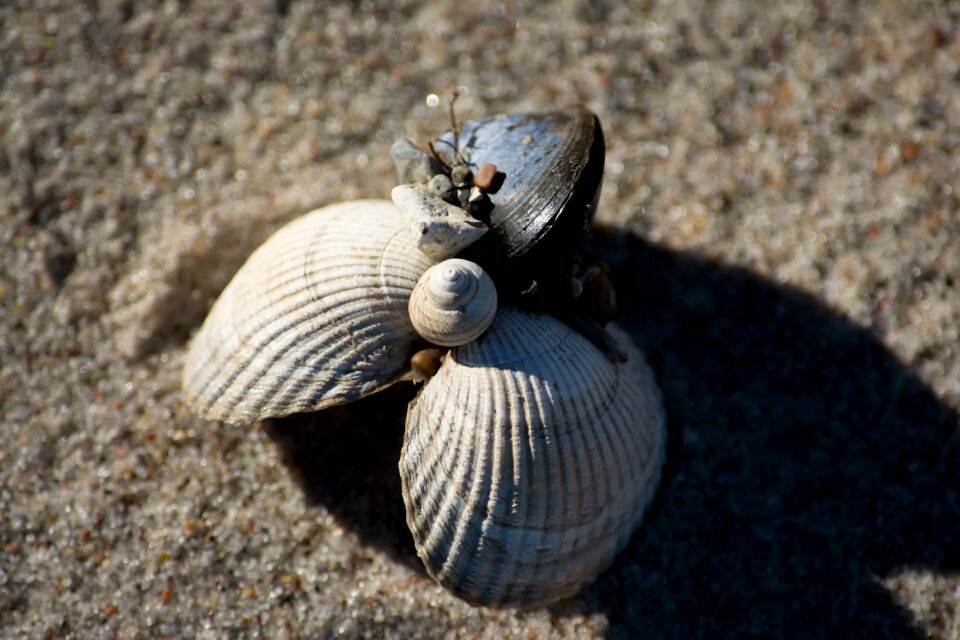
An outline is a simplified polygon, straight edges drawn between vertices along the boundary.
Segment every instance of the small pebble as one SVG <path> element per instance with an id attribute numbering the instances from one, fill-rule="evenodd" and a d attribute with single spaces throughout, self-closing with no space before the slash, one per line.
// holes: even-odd
<path id="1" fill-rule="evenodd" d="M 450 177 L 454 185 L 458 187 L 470 186 L 472 183 L 473 175 L 469 168 L 465 165 L 460 164 L 453 167 Z"/>
<path id="2" fill-rule="evenodd" d="M 481 165 L 474 177 L 473 184 L 481 189 L 486 190 L 490 189 L 496 177 L 497 171 L 497 165 L 490 163 L 486 163 Z"/>
<path id="3" fill-rule="evenodd" d="M 465 187 L 461 187 L 457 189 L 457 203 L 461 208 L 466 209 L 469 207 L 469 203 L 471 191 L 471 187 L 467 186 Z"/>
<path id="4" fill-rule="evenodd" d="M 425 152 L 408 139 L 399 139 L 391 147 L 390 154 L 396 168 L 399 182 L 403 184 L 415 183 L 420 184 L 426 184 L 437 174 L 443 173 L 443 169 L 438 161 L 429 154 Z"/>
<path id="5" fill-rule="evenodd" d="M 494 206 L 487 193 L 475 185 L 469 192 L 469 197 L 465 208 L 472 216 L 484 222 L 489 223 L 489 216 Z"/>
<path id="6" fill-rule="evenodd" d="M 430 191 L 448 203 L 455 204 L 457 199 L 457 194 L 455 189 L 451 180 L 447 175 L 441 173 L 433 176 L 428 186 Z"/>

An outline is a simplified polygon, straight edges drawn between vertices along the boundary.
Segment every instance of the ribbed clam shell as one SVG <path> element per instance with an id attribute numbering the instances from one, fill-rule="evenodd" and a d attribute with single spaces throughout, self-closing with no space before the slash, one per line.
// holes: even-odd
<path id="1" fill-rule="evenodd" d="M 414 327 L 421 336 L 432 343 L 444 346 L 455 346 L 464 344 L 477 338 L 487 329 L 496 314 L 497 302 L 496 288 L 490 276 L 477 264 L 463 259 L 449 259 L 435 265 L 424 273 L 410 297 L 409 308 L 410 317 Z"/>
<path id="2" fill-rule="evenodd" d="M 573 595 L 605 569 L 638 526 L 658 484 L 665 453 L 665 419 L 659 389 L 643 357 L 624 333 L 612 329 L 629 354 L 627 363 L 613 364 L 589 341 L 553 317 L 502 307 L 488 331 L 481 339 L 450 351 L 438 372 L 409 407 L 400 467 L 407 518 L 418 553 L 432 577 L 463 599 L 488 606 L 537 605 Z"/>
<path id="3" fill-rule="evenodd" d="M 407 314 L 408 299 L 417 281 L 433 261 L 419 252 L 403 218 L 389 201 L 370 201 L 338 203 L 309 213 L 284 226 L 255 251 L 224 290 L 189 348 L 183 378 L 183 389 L 190 404 L 205 418 L 242 421 L 317 409 L 354 400 L 389 384 L 406 371 L 417 337 Z"/>

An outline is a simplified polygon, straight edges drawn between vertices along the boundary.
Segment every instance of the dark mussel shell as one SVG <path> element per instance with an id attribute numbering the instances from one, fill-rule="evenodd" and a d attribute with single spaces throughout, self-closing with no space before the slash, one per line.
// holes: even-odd
<path id="1" fill-rule="evenodd" d="M 518 292 L 535 290 L 542 295 L 567 291 L 575 253 L 589 228 L 598 199 L 602 180 L 605 147 L 603 135 L 597 115 L 584 108 L 565 111 L 511 114 L 492 119 L 465 121 L 457 137 L 461 159 L 474 171 L 486 162 L 495 164 L 502 180 L 495 192 L 487 193 L 493 206 L 488 221 L 492 231 L 469 252 L 494 274 L 499 287 Z M 454 145 L 454 134 L 449 132 L 439 137 L 444 144 L 433 145 L 441 153 Z"/>

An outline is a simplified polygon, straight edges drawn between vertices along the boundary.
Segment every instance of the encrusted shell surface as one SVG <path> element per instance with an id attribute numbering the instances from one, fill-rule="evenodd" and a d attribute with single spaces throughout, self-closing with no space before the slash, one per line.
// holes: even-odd
<path id="1" fill-rule="evenodd" d="M 422 188 L 410 185 L 399 185 L 392 190 L 392 200 L 406 220 L 420 250 L 435 260 L 444 260 L 453 257 L 487 233 L 488 229 L 486 225 L 469 215 L 464 209 L 446 202 L 436 195 Z"/>
<path id="2" fill-rule="evenodd" d="M 400 468 L 407 519 L 418 553 L 431 576 L 463 599 L 488 606 L 537 605 L 573 595 L 605 569 L 638 526 L 658 484 L 665 453 L 666 431 L 660 391 L 643 357 L 622 331 L 612 330 L 629 354 L 627 363 L 611 363 L 590 341 L 551 316 L 520 311 L 502 307 L 490 328 L 479 340 L 451 350 L 441 367 L 409 408 Z"/>
<path id="3" fill-rule="evenodd" d="M 370 200 L 335 204 L 304 215 L 279 230 L 254 252 L 221 294 L 189 348 L 184 369 L 183 388 L 188 401 L 198 413 L 210 419 L 244 421 L 316 409 L 351 401 L 388 385 L 408 370 L 408 360 L 419 339 L 408 317 L 407 304 L 417 280 L 434 262 L 419 252 L 403 218 L 391 202 Z"/>
<path id="4" fill-rule="evenodd" d="M 443 346 L 458 346 L 476 339 L 487 329 L 496 314 L 497 304 L 496 288 L 491 278 L 478 264 L 462 259 L 449 259 L 434 265 L 423 274 L 410 297 L 409 314 L 415 329 L 422 337 L 432 343 Z"/>

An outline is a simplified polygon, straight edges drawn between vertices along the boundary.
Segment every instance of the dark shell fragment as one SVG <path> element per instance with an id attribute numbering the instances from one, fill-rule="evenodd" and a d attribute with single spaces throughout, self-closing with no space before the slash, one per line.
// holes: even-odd
<path id="1" fill-rule="evenodd" d="M 486 120 L 474 120 L 463 123 L 457 139 L 460 158 L 475 172 L 486 163 L 495 164 L 498 177 L 503 176 L 496 192 L 487 193 L 492 204 L 488 221 L 492 232 L 468 252 L 495 273 L 500 272 L 508 278 L 498 278 L 498 287 L 508 281 L 517 292 L 529 289 L 534 280 L 540 293 L 567 291 L 573 258 L 588 229 L 594 213 L 602 181 L 604 158 L 604 139 L 598 118 L 589 110 L 582 108 L 566 111 L 513 114 Z M 450 131 L 439 138 L 442 143 L 433 145 L 437 151 L 452 150 L 455 135 Z"/>

